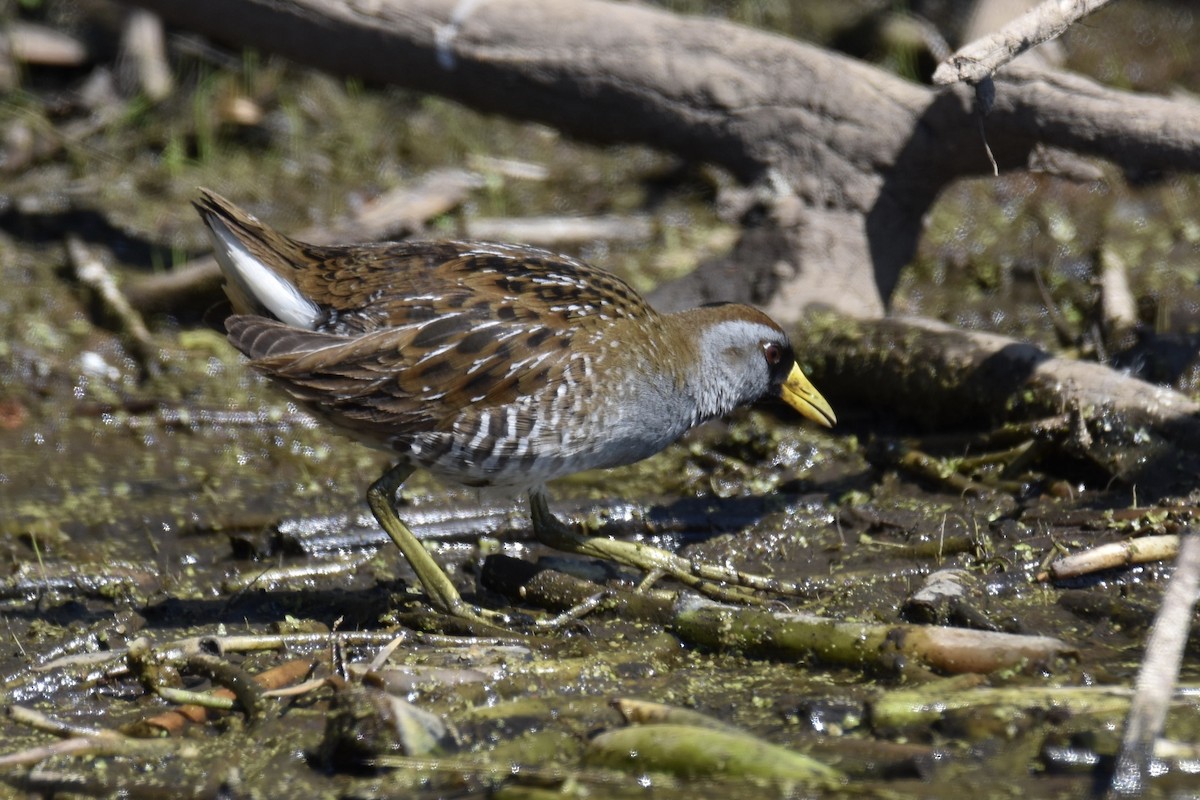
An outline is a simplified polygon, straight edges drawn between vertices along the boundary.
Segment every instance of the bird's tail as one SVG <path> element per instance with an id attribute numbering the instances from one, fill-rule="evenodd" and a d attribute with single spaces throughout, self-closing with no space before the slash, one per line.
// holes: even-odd
<path id="1" fill-rule="evenodd" d="M 207 226 L 214 248 L 214 254 L 226 279 L 225 290 L 238 314 L 250 314 L 272 318 L 293 326 L 311 330 L 315 329 L 323 316 L 319 305 L 304 295 L 296 285 L 295 272 L 304 261 L 297 242 L 277 232 L 214 192 L 201 188 L 201 198 L 193 202 Z"/>

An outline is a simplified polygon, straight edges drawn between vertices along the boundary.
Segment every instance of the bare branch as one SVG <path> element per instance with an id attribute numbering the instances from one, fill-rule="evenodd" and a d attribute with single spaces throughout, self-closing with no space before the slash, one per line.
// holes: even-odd
<path id="1" fill-rule="evenodd" d="M 1155 740 L 1162 734 L 1168 708 L 1178 680 L 1180 667 L 1200 586 L 1200 539 L 1194 530 L 1189 530 L 1183 537 L 1176 563 L 1176 572 L 1169 583 L 1147 644 L 1112 781 L 1107 797 L 1142 796 L 1150 774 Z"/>
<path id="2" fill-rule="evenodd" d="M 1041 4 L 989 35 L 969 43 L 939 65 L 933 76 L 933 82 L 941 86 L 961 81 L 977 83 L 995 73 L 998 69 L 1029 49 L 1059 36 L 1076 21 L 1108 4 L 1112 0 L 1046 0 Z"/>

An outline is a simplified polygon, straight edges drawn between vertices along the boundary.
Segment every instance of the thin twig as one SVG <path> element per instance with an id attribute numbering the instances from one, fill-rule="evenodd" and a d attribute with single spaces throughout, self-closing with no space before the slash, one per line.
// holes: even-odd
<path id="1" fill-rule="evenodd" d="M 969 43 L 939 65 L 933 76 L 933 82 L 938 85 L 946 85 L 961 81 L 977 83 L 995 73 L 999 68 L 1030 48 L 1057 37 L 1067 30 L 1074 22 L 1106 5 L 1111 0 L 1046 0 L 1038 6 L 989 35 Z"/>
<path id="2" fill-rule="evenodd" d="M 134 758 L 158 758 L 170 753 L 193 754 L 197 751 L 195 743 L 166 739 L 145 739 L 123 736 L 114 732 L 105 731 L 97 735 L 68 739 L 0 756 L 0 768 L 34 765 L 54 756 L 66 755 L 119 756 Z"/>
<path id="3" fill-rule="evenodd" d="M 112 274 L 100 259 L 95 257 L 83 242 L 76 235 L 69 235 L 66 242 L 67 252 L 78 280 L 96 292 L 98 298 L 111 313 L 118 318 L 125 332 L 133 340 L 135 352 L 144 370 L 151 374 L 157 374 L 160 368 L 158 347 L 151 336 L 140 313 L 135 310 L 118 286 Z"/>
<path id="4" fill-rule="evenodd" d="M 1193 530 L 1183 536 L 1174 574 L 1165 592 L 1160 609 L 1149 637 L 1111 783 L 1106 796 L 1112 798 L 1143 795 L 1151 769 L 1155 742 L 1162 732 L 1168 707 L 1178 679 L 1180 664 L 1190 628 L 1192 614 L 1200 589 L 1200 534 Z"/>

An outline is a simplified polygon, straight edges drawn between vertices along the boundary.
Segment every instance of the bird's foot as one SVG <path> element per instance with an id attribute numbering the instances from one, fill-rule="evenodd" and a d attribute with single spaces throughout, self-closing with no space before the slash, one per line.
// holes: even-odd
<path id="1" fill-rule="evenodd" d="M 648 544 L 601 537 L 588 536 L 561 521 L 550 512 L 543 493 L 530 493 L 533 528 L 539 541 L 558 550 L 612 561 L 639 569 L 647 573 L 647 577 L 638 588 L 646 589 L 662 576 L 670 577 L 708 596 L 721 601 L 761 605 L 769 601 L 756 593 L 762 591 L 777 594 L 803 594 L 804 586 L 738 570 L 692 560 Z"/>

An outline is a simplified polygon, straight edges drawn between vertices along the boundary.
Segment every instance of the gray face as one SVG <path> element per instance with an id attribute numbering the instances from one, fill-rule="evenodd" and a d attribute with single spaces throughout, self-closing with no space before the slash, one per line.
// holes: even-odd
<path id="1" fill-rule="evenodd" d="M 734 319 L 720 322 L 705 330 L 699 342 L 700 366 L 696 376 L 695 394 L 703 419 L 724 415 L 736 408 L 776 394 L 794 363 L 791 346 L 782 330 L 754 321 Z"/>

